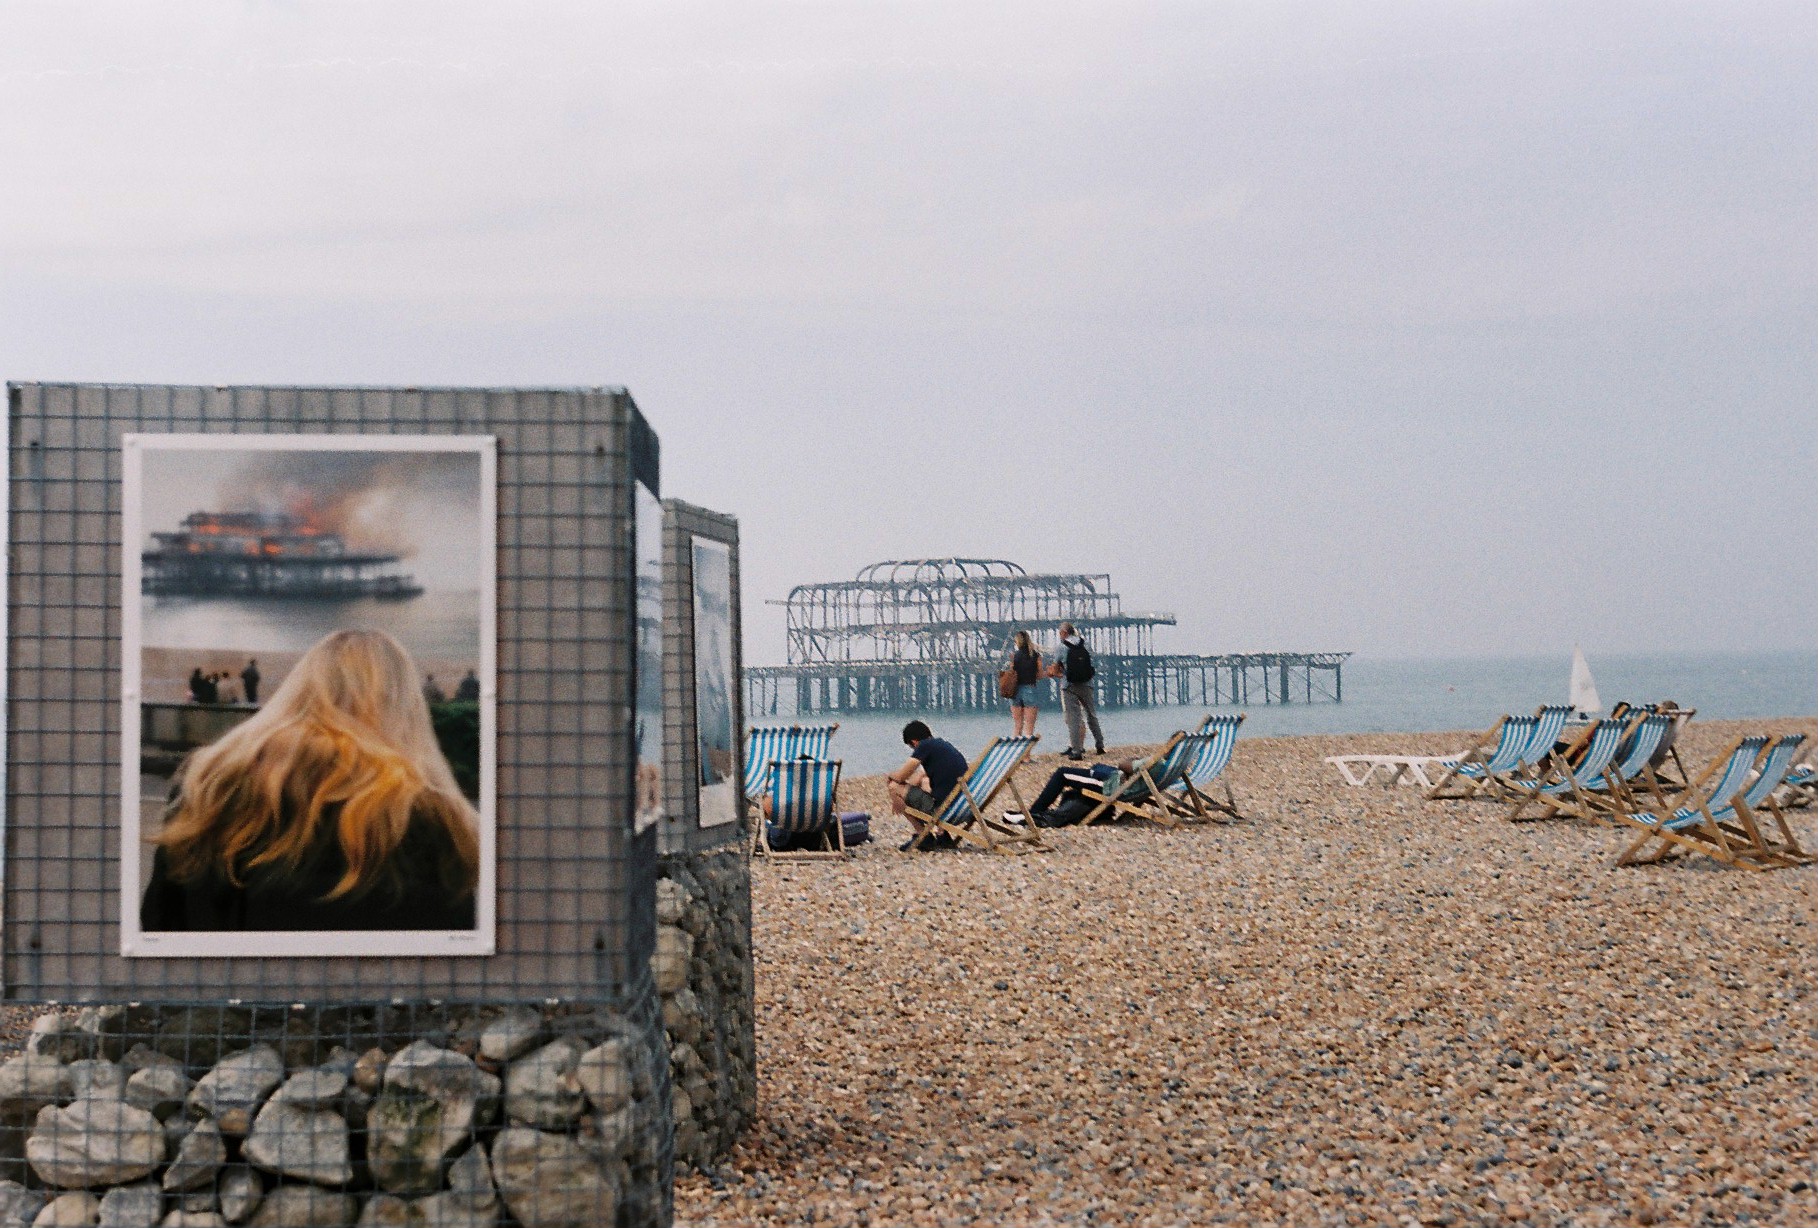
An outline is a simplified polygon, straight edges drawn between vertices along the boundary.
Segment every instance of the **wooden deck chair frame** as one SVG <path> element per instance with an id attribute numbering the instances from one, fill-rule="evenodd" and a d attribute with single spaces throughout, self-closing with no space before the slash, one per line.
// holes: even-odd
<path id="1" fill-rule="evenodd" d="M 1475 797 L 1489 774 L 1506 770 L 1518 764 L 1538 724 L 1541 709 L 1531 716 L 1506 715 L 1484 735 L 1475 738 L 1467 749 L 1454 757 L 1441 777 L 1424 796 L 1428 800 L 1462 800 Z"/>
<path id="2" fill-rule="evenodd" d="M 1569 798 L 1561 794 L 1545 801 L 1543 812 L 1533 818 L 1544 819 L 1562 817 L 1596 820 L 1609 818 L 1616 807 L 1616 787 L 1636 781 L 1646 769 L 1672 720 L 1672 714 L 1633 709 L 1639 716 L 1624 734 L 1615 759 L 1604 771 L 1603 779 L 1593 784 L 1574 777 Z"/>
<path id="3" fill-rule="evenodd" d="M 778 860 L 817 860 L 842 859 L 850 855 L 844 836 L 844 828 L 838 817 L 837 795 L 843 761 L 799 757 L 784 761 L 772 761 L 767 772 L 769 783 L 765 790 L 773 799 L 773 817 L 771 821 L 767 821 L 760 805 L 753 840 L 752 855 L 769 857 Z M 776 810 L 795 804 L 790 800 L 796 796 L 794 778 L 799 776 L 828 778 L 825 805 L 826 821 L 812 830 L 791 831 L 792 816 L 785 816 L 778 826 L 797 835 L 819 836 L 822 848 L 776 850 L 770 843 L 768 831 Z"/>
<path id="4" fill-rule="evenodd" d="M 1504 781 L 1502 788 L 1515 799 L 1506 817 L 1511 821 L 1530 821 L 1553 817 L 1561 813 L 1560 799 L 1564 796 L 1576 796 L 1604 787 L 1604 779 L 1628 730 L 1629 722 L 1619 718 L 1605 718 L 1591 724 L 1566 751 L 1550 753 L 1542 771 L 1529 778 Z M 1536 802 L 1542 805 L 1541 813 L 1529 816 L 1524 812 Z"/>
<path id="5" fill-rule="evenodd" d="M 1185 770 L 1177 786 L 1162 795 L 1162 799 L 1179 818 L 1187 822 L 1203 822 L 1224 819 L 1240 820 L 1244 818 L 1238 809 L 1226 772 L 1234 755 L 1238 731 L 1246 716 L 1243 712 L 1231 717 L 1207 716 L 1193 736 L 1206 738 L 1205 743 L 1189 756 Z M 1222 786 L 1225 796 L 1222 802 L 1211 794 L 1209 787 L 1215 783 Z"/>
<path id="6" fill-rule="evenodd" d="M 1785 863 L 1779 858 L 1762 855 L 1760 836 L 1735 818 L 1732 802 L 1741 795 L 1750 773 L 1759 767 L 1770 739 L 1764 735 L 1750 735 L 1736 740 L 1729 748 L 1715 757 L 1686 794 L 1692 798 L 1690 805 L 1676 805 L 1650 771 L 1644 774 L 1647 789 L 1639 792 L 1627 785 L 1616 786 L 1621 802 L 1614 814 L 1618 820 L 1642 831 L 1616 858 L 1615 866 L 1653 865 L 1689 853 L 1698 853 L 1738 868 L 1769 869 Z"/>
<path id="7" fill-rule="evenodd" d="M 1521 750 L 1516 764 L 1501 771 L 1486 771 L 1480 780 L 1474 797 L 1506 801 L 1515 789 L 1547 773 L 1550 760 L 1558 753 L 1566 723 L 1571 711 L 1570 705 L 1544 705 L 1535 713 L 1535 725 L 1527 745 Z"/>
<path id="8" fill-rule="evenodd" d="M 1082 828 L 1106 817 L 1128 816 L 1145 819 L 1166 827 L 1178 826 L 1183 822 L 1167 800 L 1167 793 L 1183 776 L 1192 756 L 1204 744 L 1177 730 L 1158 751 L 1133 767 L 1110 793 L 1087 788 L 1081 790 L 1081 796 L 1095 806 L 1079 823 Z"/>
<path id="9" fill-rule="evenodd" d="M 962 845 L 973 844 L 989 852 L 1006 853 L 1047 851 L 1051 849 L 1034 826 L 1030 810 L 1014 780 L 1017 770 L 1027 761 L 1040 735 L 993 739 L 930 814 L 909 806 L 905 811 L 925 825 L 908 844 L 911 851 L 918 849 L 933 831 L 941 831 Z M 990 817 L 989 809 L 999 793 L 1008 788 L 1026 822 L 1020 826 Z M 1001 771 L 999 778 L 981 791 L 981 776 L 989 769 Z M 994 755 L 1004 746 L 1003 754 L 1014 755 L 1006 767 L 995 768 Z"/>
<path id="10" fill-rule="evenodd" d="M 1673 721 L 1649 765 L 1649 775 L 1654 783 L 1669 792 L 1680 792 L 1692 786 L 1691 776 L 1680 755 L 1677 743 L 1685 728 L 1696 714 L 1696 708 L 1683 708 L 1664 702 L 1656 710 L 1674 717 Z M 1673 766 L 1670 771 L 1667 766 L 1669 760 Z"/>

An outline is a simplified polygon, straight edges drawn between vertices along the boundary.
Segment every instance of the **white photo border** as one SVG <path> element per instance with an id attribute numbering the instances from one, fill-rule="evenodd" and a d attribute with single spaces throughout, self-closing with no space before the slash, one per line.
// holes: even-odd
<path id="1" fill-rule="evenodd" d="M 497 769 L 497 437 L 492 435 L 396 435 L 196 434 L 127 432 L 123 436 L 121 615 L 122 619 L 120 903 L 121 955 L 128 957 L 488 956 L 496 953 L 498 844 Z M 143 848 L 140 813 L 142 642 L 143 454 L 148 451 L 451 452 L 475 453 L 480 463 L 479 619 L 480 623 L 480 865 L 473 930 L 376 930 L 147 932 L 140 929 L 138 892 Z"/>
<path id="2" fill-rule="evenodd" d="M 739 814 L 737 767 L 736 689 L 739 681 L 733 674 L 733 621 L 738 615 L 731 607 L 731 569 L 732 551 L 730 543 L 698 534 L 690 534 L 690 580 L 696 676 L 694 680 L 695 711 L 692 715 L 695 732 L 696 754 L 700 755 L 699 706 L 699 675 L 701 655 L 700 600 L 700 562 L 703 551 L 716 557 L 716 567 L 723 564 L 726 581 L 725 597 L 728 604 L 726 651 L 721 660 L 728 673 L 727 684 L 728 719 L 734 770 L 721 785 L 699 785 L 697 772 L 698 805 L 697 826 L 706 829 L 737 822 Z M 710 817 L 710 807 L 717 811 Z"/>

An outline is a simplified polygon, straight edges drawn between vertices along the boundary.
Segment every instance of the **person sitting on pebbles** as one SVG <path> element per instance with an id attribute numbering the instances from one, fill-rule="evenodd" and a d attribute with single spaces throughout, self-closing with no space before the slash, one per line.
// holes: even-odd
<path id="1" fill-rule="evenodd" d="M 886 776 L 892 813 L 907 820 L 914 830 L 909 840 L 899 847 L 902 852 L 918 846 L 924 850 L 955 847 L 956 841 L 928 822 L 906 812 L 911 808 L 923 814 L 933 814 L 968 770 L 969 765 L 963 754 L 949 742 L 934 736 L 929 726 L 921 720 L 911 720 L 902 730 L 902 741 L 911 748 L 910 759 Z"/>

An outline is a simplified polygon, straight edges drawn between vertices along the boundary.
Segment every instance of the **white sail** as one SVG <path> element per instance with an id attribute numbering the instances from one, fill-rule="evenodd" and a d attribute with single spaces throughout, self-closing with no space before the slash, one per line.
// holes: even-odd
<path id="1" fill-rule="evenodd" d="M 1602 704 L 1582 649 L 1575 645 L 1570 677 L 1569 700 L 1576 716 L 1585 717 L 1602 711 Z"/>

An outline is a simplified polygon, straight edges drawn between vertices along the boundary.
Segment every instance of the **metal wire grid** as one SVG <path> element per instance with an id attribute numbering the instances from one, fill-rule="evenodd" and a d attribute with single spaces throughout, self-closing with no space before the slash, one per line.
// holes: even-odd
<path id="1" fill-rule="evenodd" d="M 736 518 L 674 499 L 664 500 L 665 706 L 668 770 L 666 782 L 666 803 L 670 816 L 661 829 L 660 849 L 664 854 L 707 850 L 743 840 L 747 829 L 742 803 L 738 822 L 703 829 L 699 824 L 699 758 L 694 676 L 695 654 L 692 539 L 696 537 L 728 544 L 731 551 L 731 609 L 740 609 L 738 527 Z M 735 681 L 731 696 L 734 729 L 732 779 L 740 780 L 744 765 L 737 760 L 743 749 L 743 686 L 736 683 L 742 672 L 742 639 L 736 617 L 733 622 L 731 676 Z"/>
<path id="2" fill-rule="evenodd" d="M 632 464 L 654 466 L 655 440 L 623 390 L 418 390 L 30 385 L 9 389 L 12 423 L 5 993 L 19 1000 L 200 1000 L 221 997 L 260 1001 L 620 999 L 647 962 L 654 936 L 654 838 L 631 836 L 628 809 Z M 118 954 L 119 870 L 121 435 L 127 431 L 387 434 L 490 433 L 498 438 L 498 953 L 490 957 L 126 959 Z"/>

